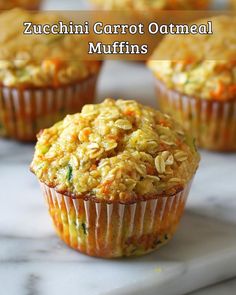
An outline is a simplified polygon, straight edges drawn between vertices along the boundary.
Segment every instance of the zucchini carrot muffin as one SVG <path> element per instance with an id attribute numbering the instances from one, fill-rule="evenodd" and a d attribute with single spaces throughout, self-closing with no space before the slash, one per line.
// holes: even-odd
<path id="1" fill-rule="evenodd" d="M 59 20 L 63 20 L 62 16 L 51 13 L 33 13 L 19 9 L 16 9 L 0 14 L 0 26 L 5 29 L 0 31 L 0 88 L 1 92 L 0 101 L 0 135 L 26 141 L 36 140 L 36 134 L 41 128 L 45 128 L 51 125 L 55 122 L 63 118 L 66 114 L 78 112 L 84 104 L 93 102 L 95 94 L 95 87 L 101 64 L 99 61 L 85 61 L 81 59 L 81 53 L 84 47 L 87 43 L 82 41 L 84 37 L 75 35 L 41 35 L 33 34 L 26 37 L 23 33 L 24 29 L 23 22 L 31 22 L 34 24 L 56 24 Z"/>
<path id="2" fill-rule="evenodd" d="M 236 9 L 236 0 L 232 0 L 230 1 L 231 5 L 231 8 Z"/>
<path id="3" fill-rule="evenodd" d="M 40 8 L 39 7 L 42 1 L 40 0 L 0 0 L 0 10 L 4 10 L 11 9 L 16 7 L 20 7 L 26 9 L 32 10 L 36 10 Z"/>
<path id="4" fill-rule="evenodd" d="M 156 50 L 148 63 L 155 76 L 158 99 L 161 110 L 172 115 L 180 123 L 196 137 L 200 147 L 218 151 L 236 151 L 236 61 L 235 57 L 236 51 L 236 37 L 235 33 L 236 21 L 236 17 L 219 16 L 212 19 L 214 29 L 214 33 L 211 37 L 207 37 L 203 40 L 196 35 L 173 38 L 167 36 Z M 208 60 L 209 52 L 211 50 L 211 57 L 214 56 L 213 60 Z M 171 60 L 161 60 L 163 56 L 168 56 Z"/>
<path id="5" fill-rule="evenodd" d="M 98 7 L 100 7 L 107 10 L 125 10 L 136 11 L 143 10 L 147 11 L 150 10 L 150 13 L 153 13 L 153 10 L 176 10 L 180 9 L 187 10 L 191 10 L 195 9 L 197 10 L 208 9 L 211 1 L 207 0 L 155 0 L 151 1 L 147 0 L 90 0 Z"/>
<path id="6" fill-rule="evenodd" d="M 41 184 L 55 228 L 59 236 L 71 247 L 89 255 L 109 258 L 134 255 L 140 255 L 153 251 L 166 243 L 173 235 L 182 215 L 191 184 L 199 163 L 199 156 L 195 148 L 193 140 L 188 134 L 184 133 L 180 126 L 167 115 L 133 101 L 106 99 L 103 103 L 95 105 L 85 105 L 80 113 L 67 116 L 64 120 L 45 130 L 39 134 L 34 156 L 31 166 L 31 171 L 35 173 Z"/>

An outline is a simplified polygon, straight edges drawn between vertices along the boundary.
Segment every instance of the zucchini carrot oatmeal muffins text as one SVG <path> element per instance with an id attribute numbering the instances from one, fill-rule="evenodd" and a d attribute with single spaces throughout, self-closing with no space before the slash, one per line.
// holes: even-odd
<path id="1" fill-rule="evenodd" d="M 79 114 L 71 115 L 52 127 L 43 131 L 39 134 L 34 157 L 31 168 L 40 181 L 48 204 L 50 213 L 59 236 L 71 247 L 93 256 L 112 257 L 139 255 L 152 251 L 168 241 L 174 233 L 184 210 L 186 200 L 192 180 L 198 166 L 199 160 L 192 138 L 183 132 L 180 126 L 166 115 L 132 101 L 106 99 L 103 103 L 96 105 L 86 105 Z"/>
<path id="2" fill-rule="evenodd" d="M 84 104 L 92 102 L 94 98 L 96 82 L 100 68 L 101 63 L 97 61 L 85 61 L 81 60 L 81 52 L 83 48 L 83 37 L 68 35 L 36 35 L 24 36 L 22 23 L 26 21 L 37 24 L 52 23 L 56 23 L 63 18 L 52 13 L 32 13 L 19 9 L 15 9 L 10 11 L 0 14 L 0 26 L 5 28 L 0 33 L 0 81 L 1 85 L 0 106 L 0 135 L 6 136 L 22 140 L 32 140 L 36 139 L 35 134 L 41 129 L 49 126 L 58 120 L 63 118 L 67 113 L 73 113 L 79 111 Z"/>
<path id="3" fill-rule="evenodd" d="M 174 117 L 189 130 L 193 133 L 201 147 L 222 151 L 231 151 L 236 150 L 236 61 L 235 57 L 236 51 L 236 37 L 235 33 L 236 21 L 235 17 L 220 16 L 212 19 L 215 34 L 208 38 L 207 35 L 203 42 L 196 36 L 188 36 L 176 38 L 166 37 L 156 50 L 148 63 L 156 78 L 158 100 L 162 111 L 169 113 Z M 216 57 L 215 60 L 208 60 L 209 52 Z M 163 56 L 167 56 L 168 53 L 169 60 L 161 60 Z M 218 58 L 219 54 L 224 55 L 224 59 Z"/>

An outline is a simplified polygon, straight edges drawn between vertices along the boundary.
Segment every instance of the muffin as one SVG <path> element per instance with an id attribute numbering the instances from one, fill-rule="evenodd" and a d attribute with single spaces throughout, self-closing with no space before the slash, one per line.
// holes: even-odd
<path id="1" fill-rule="evenodd" d="M 19 9 L 15 9 L 10 11 L 0 14 L 0 25 L 5 28 L 0 33 L 0 81 L 1 85 L 0 108 L 0 136 L 5 136 L 24 141 L 31 141 L 36 140 L 36 135 L 40 129 L 48 127 L 57 121 L 62 119 L 66 114 L 78 112 L 84 104 L 93 102 L 95 94 L 95 88 L 97 79 L 101 65 L 100 61 L 86 61 L 82 60 L 83 48 L 87 43 L 83 36 L 73 35 L 41 35 L 33 34 L 26 37 L 23 33 L 24 28 L 22 24 L 26 21 L 36 24 L 55 24 L 64 17 L 50 13 L 45 14 L 41 13 L 32 13 Z"/>
<path id="2" fill-rule="evenodd" d="M 36 10 L 40 8 L 39 7 L 42 1 L 40 0 L 0 0 L 0 10 L 4 10 L 11 9 L 16 7 L 20 7 L 26 9 L 32 10 Z"/>
<path id="3" fill-rule="evenodd" d="M 143 10 L 148 11 L 152 14 L 154 10 L 176 10 L 180 9 L 187 10 L 191 10 L 195 9 L 197 10 L 208 9 L 210 5 L 211 0 L 156 0 L 152 1 L 142 0 L 105 0 L 107 1 L 101 0 L 91 0 L 92 3 L 98 7 L 108 10 L 128 10 L 133 12 L 136 11 L 141 11 Z"/>
<path id="4" fill-rule="evenodd" d="M 31 171 L 35 173 L 40 182 L 54 225 L 59 236 L 71 247 L 88 255 L 108 258 L 124 256 L 140 255 L 153 251 L 166 243 L 173 235 L 182 215 L 191 184 L 199 163 L 199 156 L 195 148 L 193 140 L 188 134 L 184 133 L 180 126 L 167 115 L 133 101 L 106 99 L 103 103 L 95 105 L 85 105 L 80 113 L 67 116 L 64 120 L 39 133 L 34 156 L 31 166 Z"/>
<path id="5" fill-rule="evenodd" d="M 236 0 L 230 0 L 231 8 L 236 9 Z"/>
<path id="6" fill-rule="evenodd" d="M 149 68 L 152 70 L 155 76 L 158 102 L 161 110 L 171 115 L 196 137 L 199 147 L 217 151 L 236 151 L 236 62 L 235 57 L 236 49 L 236 37 L 234 29 L 236 25 L 236 17 L 219 16 L 212 19 L 214 30 L 214 34 L 210 37 L 203 37 L 195 35 L 175 38 L 167 36 L 154 53 L 148 63 Z M 198 23 L 206 22 L 204 19 Z M 168 55 L 169 60 L 165 60 Z"/>

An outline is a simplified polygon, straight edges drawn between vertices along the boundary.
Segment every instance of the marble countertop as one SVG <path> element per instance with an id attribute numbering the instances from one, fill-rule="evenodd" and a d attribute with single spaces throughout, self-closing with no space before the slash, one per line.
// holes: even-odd
<path id="1" fill-rule="evenodd" d="M 236 154 L 220 154 L 201 151 L 202 160 L 188 202 L 186 212 L 178 232 L 172 242 L 158 252 L 139 259 L 115 262 L 111 261 L 105 262 L 79 254 L 67 248 L 55 235 L 37 182 L 34 176 L 29 172 L 28 167 L 33 155 L 33 145 L 23 144 L 1 139 L 0 144 L 0 244 L 0 294 L 15 295 L 60 295 L 66 292 L 83 295 L 102 294 L 123 294 L 125 293 L 103 288 L 103 273 L 107 274 L 109 283 L 119 285 L 122 281 L 128 283 L 130 274 L 137 277 L 141 274 L 148 274 L 150 267 L 163 269 L 166 275 L 164 285 L 169 284 L 168 288 L 159 289 L 158 295 L 174 294 L 166 291 L 175 289 L 174 295 L 183 294 L 184 290 L 192 291 L 207 285 L 221 281 L 236 276 Z M 142 64 L 123 62 L 107 62 L 103 70 L 98 89 L 98 101 L 106 97 L 111 96 L 118 98 L 136 99 L 141 102 L 156 107 L 152 76 Z M 191 293 L 195 295 L 228 295 L 235 294 L 236 280 L 232 280 L 225 283 Z M 130 286 L 129 294 L 143 295 L 143 291 L 132 293 L 139 282 L 134 282 L 134 286 Z M 171 267 L 178 269 L 174 276 L 167 270 Z M 96 276 L 91 280 L 89 266 Z M 186 284 L 179 284 L 183 278 L 187 279 Z M 147 294 L 156 294 L 157 289 L 153 287 L 153 291 Z M 116 273 L 120 275 L 120 279 L 113 279 Z M 80 281 L 81 277 L 87 279 L 86 283 Z M 161 278 L 161 274 L 156 274 L 156 278 Z M 150 273 L 150 281 L 154 273 Z"/>

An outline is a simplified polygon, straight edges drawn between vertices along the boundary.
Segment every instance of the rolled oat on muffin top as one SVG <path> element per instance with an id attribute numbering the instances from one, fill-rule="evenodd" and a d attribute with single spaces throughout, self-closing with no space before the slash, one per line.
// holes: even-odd
<path id="1" fill-rule="evenodd" d="M 150 1 L 144 0 L 90 0 L 94 3 L 99 6 L 101 6 L 105 8 L 106 9 L 119 9 L 128 10 L 126 9 L 135 10 L 140 10 L 155 9 L 159 10 L 168 9 L 205 9 L 209 7 L 209 2 L 211 1 L 205 0 L 154 0 Z"/>
<path id="2" fill-rule="evenodd" d="M 236 36 L 235 32 L 236 22 L 236 17 L 230 16 L 218 16 L 208 20 L 213 22 L 214 34 L 209 36 L 192 35 L 175 37 L 171 36 L 166 37 L 155 51 L 149 61 L 148 66 L 153 72 L 157 79 L 163 82 L 168 88 L 176 90 L 180 92 L 197 98 L 219 100 L 232 100 L 236 99 Z M 205 20 L 200 20 L 199 24 L 205 22 Z M 168 55 L 168 60 L 165 59 Z"/>
<path id="3" fill-rule="evenodd" d="M 51 12 L 43 13 L 36 13 L 30 12 L 20 9 L 14 9 L 0 14 L 0 26 L 5 29 L 0 31 L 0 82 L 1 86 L 30 88 L 31 87 L 55 87 L 72 84 L 84 79 L 98 72 L 100 68 L 100 61 L 83 61 L 82 56 L 83 46 L 86 46 L 87 43 L 83 41 L 85 37 L 76 35 L 62 35 L 56 34 L 42 35 L 34 34 L 27 36 L 23 34 L 25 28 L 23 25 L 24 22 L 31 22 L 34 24 L 57 24 L 59 21 L 68 22 L 64 17 Z"/>
<path id="4" fill-rule="evenodd" d="M 31 169 L 36 175 L 40 181 L 62 193 L 74 197 L 83 198 L 90 197 L 102 201 L 117 201 L 123 203 L 144 199 L 151 199 L 163 194 L 170 195 L 177 193 L 191 180 L 196 171 L 199 161 L 199 157 L 192 139 L 189 135 L 185 134 L 180 126 L 168 116 L 148 107 L 133 101 L 106 99 L 103 103 L 95 105 L 85 105 L 80 113 L 67 116 L 64 120 L 45 130 L 39 134 Z"/>

